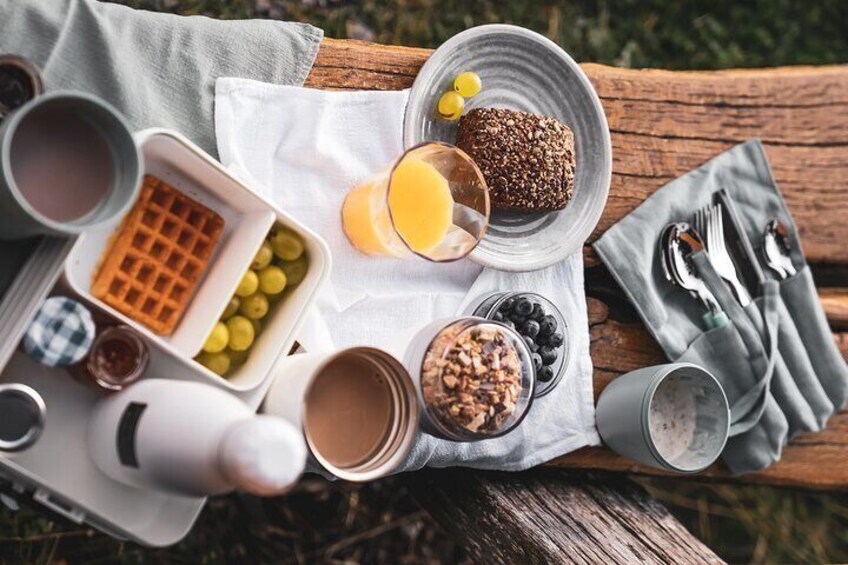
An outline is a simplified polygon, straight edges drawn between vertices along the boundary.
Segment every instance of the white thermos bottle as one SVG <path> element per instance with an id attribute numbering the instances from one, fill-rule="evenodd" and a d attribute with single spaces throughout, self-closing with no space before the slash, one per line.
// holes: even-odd
<path id="1" fill-rule="evenodd" d="M 223 493 L 236 489 L 260 495 L 277 495 L 289 489 L 297 480 L 304 468 L 307 452 L 302 435 L 295 427 L 279 417 L 255 414 L 237 398 L 215 387 L 193 382 L 158 379 L 146 379 L 102 400 L 96 405 L 89 423 L 88 442 L 91 456 L 103 472 L 118 481 L 138 487 L 149 487 L 190 496 L 203 496 Z"/>

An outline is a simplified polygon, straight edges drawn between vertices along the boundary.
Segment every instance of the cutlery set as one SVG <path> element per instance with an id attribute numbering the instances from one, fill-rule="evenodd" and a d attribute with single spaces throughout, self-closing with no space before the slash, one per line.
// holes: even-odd
<path id="1" fill-rule="evenodd" d="M 685 290 L 703 305 L 706 310 L 702 318 L 707 329 L 722 327 L 728 324 L 728 319 L 715 297 L 697 272 L 691 257 L 699 251 L 704 250 L 714 270 L 727 284 L 733 295 L 742 307 L 748 306 L 764 278 L 761 265 L 746 234 L 729 202 L 729 195 L 723 190 L 717 194 L 713 203 L 695 212 L 691 222 L 677 222 L 670 224 L 663 230 L 659 242 L 659 254 L 664 276 L 672 284 Z M 792 236 L 785 222 L 778 218 L 771 218 L 763 228 L 762 252 L 764 265 L 773 271 L 781 281 L 797 273 L 790 255 Z"/>

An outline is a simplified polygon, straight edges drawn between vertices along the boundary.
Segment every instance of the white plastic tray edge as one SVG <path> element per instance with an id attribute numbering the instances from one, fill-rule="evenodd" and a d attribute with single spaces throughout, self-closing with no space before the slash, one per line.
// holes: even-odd
<path id="1" fill-rule="evenodd" d="M 188 533 L 203 508 L 205 498 L 183 499 L 179 507 L 179 524 L 163 524 L 164 520 L 156 519 L 144 529 L 135 529 L 121 526 L 81 502 L 72 499 L 55 490 L 44 479 L 20 464 L 13 458 L 0 458 L 0 475 L 8 476 L 16 484 L 24 483 L 25 488 L 34 492 L 36 501 L 73 519 L 82 521 L 111 535 L 131 540 L 148 546 L 159 547 L 176 543 Z M 268 369 L 256 386 L 243 390 L 226 386 L 226 381 L 208 371 L 170 346 L 159 342 L 163 350 L 176 361 L 192 369 L 194 373 L 205 373 L 208 383 L 226 388 L 254 409 L 260 405 L 270 385 L 277 366 L 290 350 L 312 304 L 328 280 L 332 261 L 329 247 L 320 237 L 271 203 L 261 198 L 283 223 L 303 235 L 310 254 L 310 271 L 307 276 L 312 279 L 308 285 L 302 283 L 295 292 L 302 291 L 299 301 L 302 305 L 291 323 L 289 332 Z M 244 190 L 249 190 L 244 184 L 179 133 L 159 128 L 141 131 L 136 136 L 139 142 L 152 135 L 167 135 L 188 146 L 197 149 L 198 155 L 213 167 L 233 178 Z M 72 245 L 68 244 L 62 249 L 63 253 L 56 269 L 45 280 L 44 288 L 28 303 L 33 312 L 63 271 L 62 266 Z M 26 323 L 20 323 L 22 332 L 26 328 Z M 87 458 L 87 454 L 83 452 L 77 456 Z M 13 343 L 17 345 L 19 334 Z"/>

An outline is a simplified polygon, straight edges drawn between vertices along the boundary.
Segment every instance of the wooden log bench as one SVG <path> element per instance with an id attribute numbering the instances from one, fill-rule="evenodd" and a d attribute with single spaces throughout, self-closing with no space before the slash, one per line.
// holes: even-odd
<path id="1" fill-rule="evenodd" d="M 806 254 L 813 267 L 823 304 L 843 354 L 848 354 L 848 222 L 843 218 L 848 211 L 848 66 L 808 67 L 702 72 L 621 69 L 592 64 L 582 65 L 601 98 L 612 132 L 613 176 L 609 202 L 590 243 L 660 187 L 735 144 L 756 136 L 763 140 L 776 177 L 800 229 Z M 486 473 L 466 470 L 430 471 L 412 474 L 406 479 L 419 502 L 480 561 L 519 562 L 655 562 L 698 563 L 722 561 L 688 532 L 663 507 L 625 477 L 624 473 L 655 474 L 659 471 L 636 466 L 603 447 L 586 448 L 553 461 L 543 469 L 521 474 Z M 664 361 L 663 356 L 589 245 L 584 250 L 595 394 L 620 373 Z M 328 89 L 408 89 L 430 50 L 325 39 L 306 86 Z M 703 474 L 703 479 L 839 490 L 848 489 L 848 411 L 841 412 L 822 433 L 798 435 L 785 450 L 783 460 L 765 471 L 733 478 L 718 464 Z"/>

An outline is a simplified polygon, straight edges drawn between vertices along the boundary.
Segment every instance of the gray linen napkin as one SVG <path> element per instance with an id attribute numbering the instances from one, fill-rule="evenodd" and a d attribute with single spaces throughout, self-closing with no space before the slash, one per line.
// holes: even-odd
<path id="1" fill-rule="evenodd" d="M 221 21 L 199 16 L 186 17 L 135 10 L 123 6 L 88 0 L 0 0 L 0 53 L 22 54 L 40 67 L 44 75 L 46 89 L 79 90 L 98 95 L 124 113 L 134 128 L 165 127 L 180 131 L 213 156 L 217 156 L 213 117 L 214 83 L 219 76 L 241 77 L 279 84 L 301 85 L 311 69 L 323 35 L 321 30 L 305 24 L 257 20 L 243 21 Z"/>
<path id="2" fill-rule="evenodd" d="M 761 353 L 738 341 L 738 331 L 750 333 L 751 325 L 767 341 L 758 309 L 752 306 L 745 311 L 734 307 L 726 310 L 732 321 L 731 327 L 706 331 L 701 324 L 702 306 L 685 292 L 666 282 L 660 266 L 657 243 L 662 230 L 669 222 L 689 219 L 696 210 L 708 204 L 719 189 L 726 189 L 738 210 L 742 224 L 755 248 L 760 248 L 763 226 L 771 217 L 779 217 L 789 224 L 797 242 L 797 231 L 773 178 L 761 144 L 755 139 L 735 147 L 660 189 L 633 212 L 610 229 L 595 244 L 596 250 L 634 305 L 648 328 L 670 359 L 698 359 L 722 381 L 732 405 L 746 390 L 758 386 L 757 375 L 743 369 L 762 365 Z M 833 343 L 800 247 L 792 249 L 793 260 L 800 273 L 780 285 L 778 351 L 769 395 L 762 418 L 757 426 L 729 442 L 723 456 L 733 472 L 740 473 L 764 468 L 780 458 L 782 446 L 798 430 L 820 430 L 835 407 L 842 407 L 848 394 L 848 371 Z"/>

